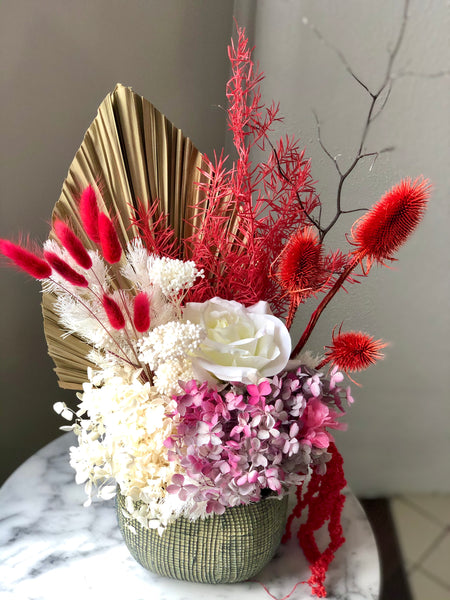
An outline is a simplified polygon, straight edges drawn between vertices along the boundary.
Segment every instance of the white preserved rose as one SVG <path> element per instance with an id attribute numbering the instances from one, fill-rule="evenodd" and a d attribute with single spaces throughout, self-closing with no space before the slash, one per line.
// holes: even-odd
<path id="1" fill-rule="evenodd" d="M 262 378 L 272 376 L 282 371 L 288 362 L 291 350 L 291 341 L 289 333 L 283 322 L 272 314 L 268 302 L 260 301 L 248 308 L 237 302 L 216 297 L 203 303 L 188 303 L 184 309 L 183 319 L 199 325 L 206 331 L 206 336 L 191 355 L 195 378 L 200 381 L 206 380 L 212 383 L 218 380 L 241 382 L 245 384 L 254 383 Z"/>

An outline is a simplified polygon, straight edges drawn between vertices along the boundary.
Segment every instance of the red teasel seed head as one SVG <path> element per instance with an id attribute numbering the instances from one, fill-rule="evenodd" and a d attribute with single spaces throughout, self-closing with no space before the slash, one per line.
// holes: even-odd
<path id="1" fill-rule="evenodd" d="M 138 332 L 142 333 L 148 331 L 151 322 L 150 317 L 150 301 L 148 296 L 145 292 L 141 292 L 135 296 L 134 301 L 134 305 L 133 322 L 135 327 Z"/>
<path id="2" fill-rule="evenodd" d="M 403 180 L 389 191 L 362 217 L 356 221 L 352 228 L 352 243 L 358 248 L 353 252 L 362 260 L 367 259 L 368 269 L 374 261 L 383 264 L 385 260 L 394 260 L 393 255 L 408 238 L 420 222 L 425 212 L 430 194 L 430 185 L 428 180 L 419 178 L 411 182 L 410 177 Z"/>
<path id="3" fill-rule="evenodd" d="M 99 228 L 98 222 L 99 216 L 99 211 L 96 197 L 94 189 L 90 185 L 85 188 L 81 195 L 79 207 L 81 219 L 86 233 L 93 242 L 100 243 Z"/>
<path id="4" fill-rule="evenodd" d="M 53 227 L 56 234 L 61 243 L 78 265 L 87 270 L 92 267 L 92 260 L 87 251 L 84 247 L 81 241 L 69 227 L 62 220 L 55 220 Z"/>
<path id="5" fill-rule="evenodd" d="M 110 324 L 114 329 L 119 330 L 123 329 L 125 326 L 125 319 L 123 314 L 119 306 L 115 300 L 106 294 L 104 294 L 102 298 L 102 304 Z"/>
<path id="6" fill-rule="evenodd" d="M 102 212 L 99 216 L 98 221 L 100 241 L 103 255 L 106 261 L 111 264 L 118 262 L 120 260 L 122 253 L 122 248 L 113 223 L 109 217 Z"/>
<path id="7" fill-rule="evenodd" d="M 20 270 L 24 271 L 36 279 L 40 280 L 50 277 L 52 270 L 50 265 L 46 261 L 39 257 L 34 253 L 17 244 L 5 239 L 0 239 L 0 253 L 2 254 L 15 264 Z"/>
<path id="8" fill-rule="evenodd" d="M 297 306 L 310 296 L 315 294 L 325 284 L 327 277 L 324 267 L 323 247 L 312 227 L 300 229 L 290 237 L 280 256 L 277 274 L 277 278 L 282 288 L 292 296 Z"/>
<path id="9" fill-rule="evenodd" d="M 57 273 L 72 285 L 79 287 L 88 287 L 88 282 L 86 278 L 81 274 L 76 271 L 66 262 L 62 259 L 56 254 L 52 252 L 48 251 L 44 251 L 44 256 L 45 258 L 54 270 Z"/>
<path id="10" fill-rule="evenodd" d="M 333 331 L 332 345 L 326 347 L 328 350 L 322 365 L 330 362 L 335 365 L 341 370 L 345 372 L 353 372 L 363 370 L 374 364 L 378 360 L 384 358 L 384 355 L 379 351 L 388 345 L 381 340 L 376 340 L 368 334 L 361 332 L 340 332 L 335 336 Z"/>

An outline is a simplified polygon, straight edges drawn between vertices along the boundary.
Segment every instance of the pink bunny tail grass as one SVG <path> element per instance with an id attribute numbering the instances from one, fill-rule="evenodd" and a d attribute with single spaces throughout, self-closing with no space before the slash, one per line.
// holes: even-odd
<path id="1" fill-rule="evenodd" d="M 99 216 L 98 221 L 100 241 L 103 255 L 106 261 L 111 264 L 118 262 L 122 255 L 122 248 L 112 221 L 106 214 L 102 213 Z"/>
<path id="2" fill-rule="evenodd" d="M 41 280 L 50 277 L 52 270 L 50 265 L 44 260 L 40 258 L 35 254 L 19 245 L 5 239 L 0 239 L 0 253 L 2 254 L 15 264 L 20 270 L 24 271 L 36 279 Z"/>
<path id="3" fill-rule="evenodd" d="M 84 247 L 81 241 L 69 227 L 61 220 L 56 220 L 53 225 L 54 231 L 64 247 L 79 266 L 86 270 L 92 268 L 92 261 L 87 251 Z"/>
<path id="4" fill-rule="evenodd" d="M 115 300 L 108 295 L 104 294 L 102 298 L 102 304 L 110 324 L 114 329 L 119 330 L 123 329 L 125 326 L 125 319 L 123 314 L 119 306 Z"/>
<path id="5" fill-rule="evenodd" d="M 72 285 L 79 287 L 88 287 L 88 282 L 86 278 L 81 274 L 76 271 L 62 259 L 54 253 L 49 251 L 45 251 L 44 256 L 53 269 L 62 277 Z"/>
<path id="6" fill-rule="evenodd" d="M 98 222 L 99 218 L 99 211 L 96 197 L 94 189 L 89 185 L 82 193 L 79 206 L 80 214 L 85 231 L 91 240 L 96 243 L 100 243 L 99 228 Z"/>
<path id="7" fill-rule="evenodd" d="M 134 299 L 134 307 L 133 322 L 135 327 L 138 332 L 142 333 L 148 331 L 150 324 L 150 301 L 148 295 L 144 292 L 140 292 Z"/>

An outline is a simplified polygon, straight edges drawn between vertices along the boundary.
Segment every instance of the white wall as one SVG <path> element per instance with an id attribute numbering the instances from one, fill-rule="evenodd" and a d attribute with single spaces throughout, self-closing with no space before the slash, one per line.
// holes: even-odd
<path id="1" fill-rule="evenodd" d="M 228 70 L 226 48 L 232 28 L 233 1 L 219 0 L 96 0 L 92 1 L 46 0 L 3 0 L 0 4 L 0 237 L 10 237 L 22 230 L 44 241 L 48 230 L 47 223 L 71 160 L 101 101 L 118 81 L 131 86 L 160 109 L 204 151 L 220 147 L 224 138 L 224 115 L 216 106 L 223 103 Z M 376 123 L 368 142 L 370 150 L 394 144 L 396 151 L 379 159 L 372 172 L 361 166 L 345 193 L 348 207 L 367 205 L 403 176 L 423 174 L 432 179 L 435 189 L 429 211 L 417 234 L 401 252 L 394 270 L 374 269 L 369 279 L 339 297 L 320 322 L 310 347 L 317 350 L 328 342 L 332 327 L 344 319 L 346 328 L 361 328 L 392 342 L 385 361 L 357 378 L 364 386 L 355 392 L 357 403 L 349 412 L 349 431 L 338 437 L 350 483 L 359 494 L 377 494 L 410 490 L 449 490 L 449 399 L 447 377 L 449 360 L 448 207 L 449 77 L 399 79 L 382 116 Z M 280 99 L 286 130 L 300 136 L 313 160 L 313 170 L 325 206 L 332 206 L 336 183 L 331 164 L 318 147 L 311 107 L 316 109 L 323 123 L 323 136 L 333 151 L 347 157 L 358 137 L 367 100 L 334 55 L 301 23 L 304 15 L 321 30 L 326 38 L 344 52 L 355 70 L 371 84 L 377 83 L 400 18 L 401 2 L 360 0 L 234 0 L 234 11 L 242 25 L 249 24 L 257 45 L 256 56 L 267 76 L 263 89 L 266 100 Z M 5 475 L 32 452 L 57 435 L 60 419 L 52 414 L 53 401 L 72 398 L 73 393 L 58 390 L 43 336 L 37 285 L 18 274 L 2 268 L 0 272 L 0 465 Z M 435 73 L 449 68 L 449 11 L 446 0 L 413 0 L 405 43 L 397 65 L 420 74 Z M 301 332 L 310 310 L 300 312 L 294 330 Z M 340 227 L 329 243 L 340 243 L 345 227 Z"/>
<path id="2" fill-rule="evenodd" d="M 382 115 L 374 123 L 367 145 L 369 151 L 395 145 L 395 152 L 381 156 L 370 173 L 370 162 L 361 165 L 345 190 L 345 208 L 368 206 L 402 177 L 425 174 L 435 186 L 428 214 L 412 239 L 399 253 L 393 269 L 373 268 L 370 277 L 333 300 L 310 341 L 310 347 L 318 351 L 329 342 L 332 327 L 344 321 L 344 329 L 362 329 L 393 343 L 386 351 L 386 360 L 357 377 L 363 388 L 353 387 L 357 402 L 348 414 L 349 431 L 338 437 L 349 481 L 357 493 L 370 495 L 410 491 L 450 491 L 450 397 L 447 380 L 450 359 L 449 342 L 449 170 L 449 54 L 450 9 L 446 0 L 412 1 L 405 39 L 394 71 L 405 70 L 418 74 L 398 79 Z M 244 8 L 256 7 L 253 26 L 257 57 L 266 76 L 263 87 L 264 98 L 279 100 L 286 119 L 282 130 L 299 135 L 313 161 L 312 171 L 324 205 L 331 213 L 336 195 L 336 179 L 332 164 L 318 146 L 313 107 L 321 120 L 323 138 L 333 154 L 341 154 L 342 164 L 346 165 L 360 137 L 369 99 L 342 66 L 338 57 L 301 22 L 304 17 L 320 30 L 326 40 L 344 53 L 355 73 L 374 89 L 382 80 L 388 52 L 400 25 L 403 2 L 350 0 L 338 2 L 331 0 L 259 0 L 255 3 L 237 2 Z M 340 245 L 353 219 L 346 219 L 328 239 L 329 245 Z M 300 311 L 293 329 L 300 335 L 313 307 L 309 305 Z M 445 71 L 447 76 L 423 77 Z"/>

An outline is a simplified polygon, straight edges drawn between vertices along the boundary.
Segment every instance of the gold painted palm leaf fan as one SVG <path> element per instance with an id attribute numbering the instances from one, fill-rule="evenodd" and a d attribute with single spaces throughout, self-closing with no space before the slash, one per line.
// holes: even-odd
<path id="1" fill-rule="evenodd" d="M 117 85 L 114 91 L 106 97 L 98 109 L 98 113 L 85 135 L 84 139 L 72 162 L 59 199 L 52 214 L 52 224 L 57 219 L 67 222 L 88 250 L 95 250 L 97 245 L 88 238 L 83 228 L 79 208 L 80 193 L 89 185 L 95 190 L 100 209 L 106 212 L 113 220 L 122 246 L 134 238 L 138 232 L 135 222 L 137 206 L 149 211 L 148 218 L 156 220 L 166 214 L 166 224 L 173 229 L 176 238 L 180 240 L 188 238 L 196 218 L 196 209 L 201 203 L 202 192 L 196 184 L 204 177 L 205 163 L 200 152 L 193 146 L 192 142 L 149 102 L 122 85 Z M 91 365 L 87 357 L 91 347 L 75 334 L 67 335 L 54 310 L 55 295 L 45 291 L 42 304 L 45 334 L 50 356 L 54 359 L 59 386 L 69 389 L 81 389 L 83 382 L 87 380 L 87 367 Z M 53 227 L 49 238 L 56 239 Z M 180 253 L 187 251 L 180 245 Z"/>

